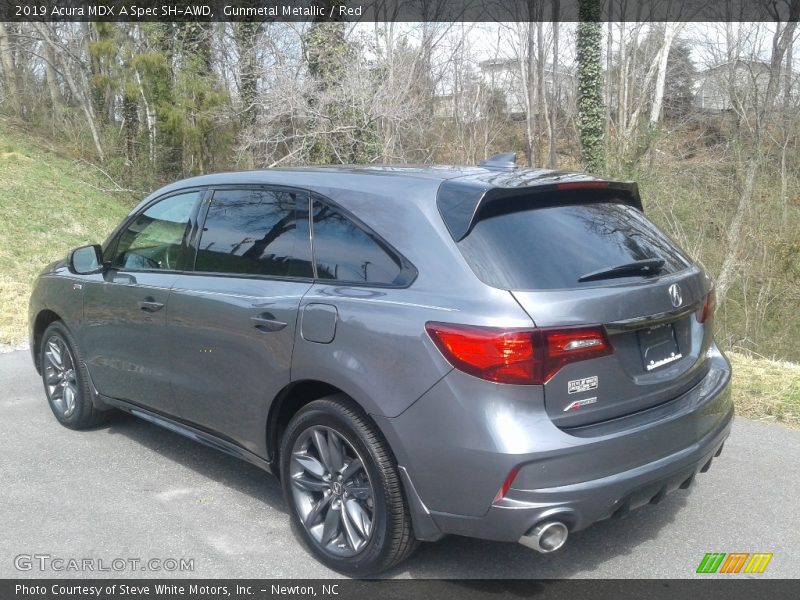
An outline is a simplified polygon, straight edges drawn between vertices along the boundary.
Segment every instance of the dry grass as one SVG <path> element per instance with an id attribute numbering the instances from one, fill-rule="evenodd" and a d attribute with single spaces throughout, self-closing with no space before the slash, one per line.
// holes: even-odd
<path id="1" fill-rule="evenodd" d="M 747 356 L 743 354 L 731 352 L 728 356 L 733 366 L 733 393 L 737 414 L 752 419 L 782 423 L 790 427 L 800 429 L 800 364 Z"/>
<path id="2" fill-rule="evenodd" d="M 84 164 L 80 164 L 43 149 L 28 136 L 0 119 L 0 344 L 19 344 L 27 339 L 27 306 L 33 279 L 44 266 L 66 255 L 69 249 L 85 243 L 101 242 L 127 212 L 132 200 L 121 200 L 98 190 L 108 184 L 98 179 Z"/>

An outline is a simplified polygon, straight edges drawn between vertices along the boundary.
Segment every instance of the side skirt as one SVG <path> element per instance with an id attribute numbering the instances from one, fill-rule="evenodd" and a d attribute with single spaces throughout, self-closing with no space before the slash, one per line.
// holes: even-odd
<path id="1" fill-rule="evenodd" d="M 104 396 L 98 394 L 99 398 L 104 405 L 122 410 L 149 422 L 179 434 L 187 438 L 245 461 L 256 466 L 269 473 L 273 473 L 270 462 L 232 442 L 187 424 L 153 412 L 137 405 L 125 401 Z"/>

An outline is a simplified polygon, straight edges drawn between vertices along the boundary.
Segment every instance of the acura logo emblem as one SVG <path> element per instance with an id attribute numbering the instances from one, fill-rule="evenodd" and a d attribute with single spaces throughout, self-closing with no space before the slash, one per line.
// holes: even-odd
<path id="1" fill-rule="evenodd" d="M 668 293 L 672 304 L 674 308 L 680 307 L 683 301 L 681 287 L 677 284 L 673 284 L 668 288 Z"/>

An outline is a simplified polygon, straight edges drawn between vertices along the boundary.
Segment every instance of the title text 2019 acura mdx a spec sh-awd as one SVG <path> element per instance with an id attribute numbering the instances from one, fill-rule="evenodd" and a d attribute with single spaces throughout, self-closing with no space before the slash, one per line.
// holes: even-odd
<path id="1" fill-rule="evenodd" d="M 80 247 L 39 275 L 30 303 L 31 349 L 54 415 L 63 425 L 76 429 L 97 425 L 118 408 L 239 457 L 279 476 L 296 530 L 313 553 L 328 566 L 355 577 L 379 573 L 407 557 L 418 543 L 453 534 L 520 543 L 545 553 L 560 548 L 571 533 L 684 488 L 718 456 L 731 427 L 730 366 L 713 341 L 714 289 L 707 275 L 643 215 L 637 185 L 573 173 L 509 168 L 502 156 L 479 167 L 344 167 L 281 169 L 199 176 L 166 186 L 142 201 L 102 245 Z"/>

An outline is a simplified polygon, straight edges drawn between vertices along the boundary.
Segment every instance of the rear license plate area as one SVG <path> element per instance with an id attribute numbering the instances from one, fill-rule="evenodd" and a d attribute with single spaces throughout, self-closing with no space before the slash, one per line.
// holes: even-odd
<path id="1" fill-rule="evenodd" d="M 668 324 L 648 329 L 638 330 L 637 335 L 644 369 L 649 372 L 674 362 L 682 358 L 677 342 L 673 325 Z"/>

